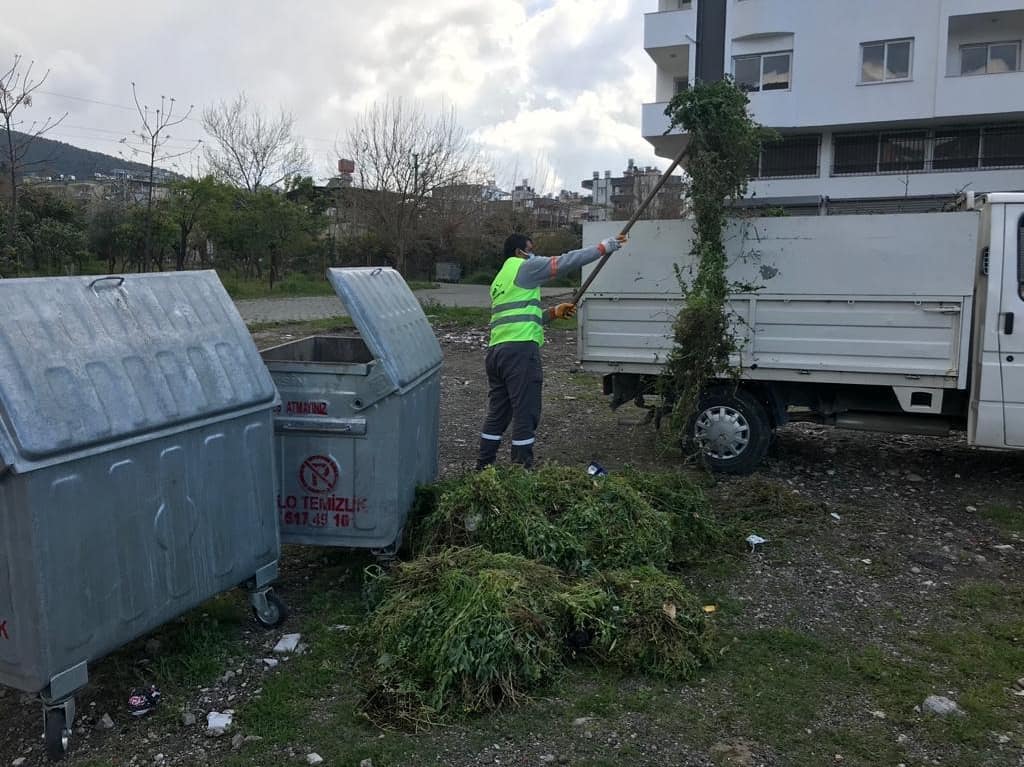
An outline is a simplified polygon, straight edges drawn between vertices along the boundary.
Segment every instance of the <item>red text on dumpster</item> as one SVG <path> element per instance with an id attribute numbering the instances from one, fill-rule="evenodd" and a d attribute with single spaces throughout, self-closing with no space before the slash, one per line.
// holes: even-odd
<path id="1" fill-rule="evenodd" d="M 327 495 L 333 491 L 338 482 L 340 471 L 336 462 L 328 456 L 314 455 L 303 461 L 299 470 L 299 481 L 301 485 L 307 492 L 319 495 Z"/>
<path id="2" fill-rule="evenodd" d="M 324 416 L 328 416 L 328 403 L 325 401 L 287 401 L 284 406 L 284 410 L 287 414 L 303 416 L 305 415 Z"/>
<path id="3" fill-rule="evenodd" d="M 278 496 L 277 502 L 281 524 L 290 527 L 302 527 L 323 528 L 334 527 L 343 528 L 351 526 L 352 514 L 368 512 L 368 499 L 359 497 L 347 497 L 331 496 L 325 497 L 288 495 L 284 497 Z"/>
<path id="4" fill-rule="evenodd" d="M 9 640 L 9 636 L 7 628 L 7 622 L 8 621 L 4 620 L 0 622 L 0 639 Z"/>

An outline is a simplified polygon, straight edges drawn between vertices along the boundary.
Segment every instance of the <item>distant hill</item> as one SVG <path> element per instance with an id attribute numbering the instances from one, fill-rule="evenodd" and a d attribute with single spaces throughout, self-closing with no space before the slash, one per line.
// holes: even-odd
<path id="1" fill-rule="evenodd" d="M 33 141 L 23 161 L 26 166 L 24 170 L 25 175 L 57 177 L 61 175 L 74 177 L 79 180 L 87 180 L 93 178 L 94 174 L 113 175 L 116 170 L 127 170 L 135 174 L 148 174 L 148 166 L 140 163 L 126 160 L 122 158 L 80 148 L 63 142 L 40 137 Z M 15 141 L 23 140 L 26 136 L 15 131 L 13 135 Z M 0 157 L 0 167 L 7 167 L 3 157 Z M 171 177 L 178 177 L 177 174 L 170 173 Z"/>

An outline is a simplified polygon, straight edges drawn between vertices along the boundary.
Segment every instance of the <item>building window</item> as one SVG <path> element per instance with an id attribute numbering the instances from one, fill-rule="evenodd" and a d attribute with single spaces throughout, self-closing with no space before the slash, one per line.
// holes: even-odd
<path id="1" fill-rule="evenodd" d="M 791 67 L 792 51 L 734 57 L 734 79 L 739 87 L 749 92 L 780 90 L 789 90 L 791 82 Z"/>
<path id="2" fill-rule="evenodd" d="M 972 169 L 1024 167 L 1024 125 L 1011 124 L 974 127 L 944 127 L 929 131 L 880 132 L 860 134 L 837 134 L 833 140 L 832 176 L 967 170 Z"/>
<path id="3" fill-rule="evenodd" d="M 912 70 L 912 60 L 913 40 L 908 39 L 865 43 L 861 45 L 862 57 L 861 83 L 875 83 L 910 80 Z"/>
<path id="4" fill-rule="evenodd" d="M 982 131 L 981 166 L 987 168 L 1010 167 L 1021 167 L 1024 163 L 1024 126 L 1006 126 L 986 127 Z"/>
<path id="5" fill-rule="evenodd" d="M 817 177 L 819 173 L 819 164 L 821 135 L 799 135 L 797 136 L 785 136 L 780 140 L 768 143 L 763 146 L 756 167 L 752 169 L 751 177 L 760 179 L 806 177 Z"/>
<path id="6" fill-rule="evenodd" d="M 913 132 L 891 133 L 880 134 L 879 147 L 879 161 L 878 168 L 880 173 L 901 173 L 925 170 L 928 135 L 924 130 Z"/>
<path id="7" fill-rule="evenodd" d="M 994 74 L 1020 71 L 1020 43 L 1015 41 L 961 46 L 961 75 L 967 76 L 971 75 Z"/>
<path id="8" fill-rule="evenodd" d="M 689 82 L 687 78 L 674 78 L 674 94 L 678 95 L 688 90 L 689 86 Z"/>
<path id="9" fill-rule="evenodd" d="M 980 148 L 980 128 L 936 130 L 934 141 L 933 170 L 952 170 L 974 168 L 978 167 Z"/>

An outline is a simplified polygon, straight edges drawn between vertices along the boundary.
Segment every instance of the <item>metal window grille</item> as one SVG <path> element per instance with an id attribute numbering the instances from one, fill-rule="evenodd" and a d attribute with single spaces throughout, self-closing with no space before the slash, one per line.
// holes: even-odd
<path id="1" fill-rule="evenodd" d="M 895 174 L 952 171 L 980 168 L 1024 168 L 1024 124 L 1010 124 L 975 127 L 953 126 L 926 131 L 881 132 L 838 134 L 833 137 L 832 176 Z"/>
<path id="2" fill-rule="evenodd" d="M 778 141 L 771 142 L 763 146 L 756 167 L 752 169 L 751 177 L 759 179 L 784 178 L 811 178 L 820 176 L 820 157 L 821 135 L 800 135 L 798 136 L 787 136 Z"/>

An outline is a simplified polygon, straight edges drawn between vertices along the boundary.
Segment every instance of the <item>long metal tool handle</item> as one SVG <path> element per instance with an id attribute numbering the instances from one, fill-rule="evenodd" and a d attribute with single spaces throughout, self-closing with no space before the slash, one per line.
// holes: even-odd
<path id="1" fill-rule="evenodd" d="M 652 202 L 673 173 L 681 164 L 687 153 L 687 148 L 684 148 L 665 172 L 619 233 L 626 236 Z M 573 296 L 572 303 L 576 306 L 607 262 L 612 254 L 607 252 L 600 260 L 587 278 Z"/>

